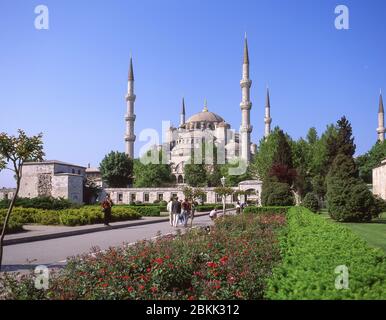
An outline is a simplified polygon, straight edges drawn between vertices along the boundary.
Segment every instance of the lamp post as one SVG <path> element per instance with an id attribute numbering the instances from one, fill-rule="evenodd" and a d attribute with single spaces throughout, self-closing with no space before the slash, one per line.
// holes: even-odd
<path id="1" fill-rule="evenodd" d="M 225 193 L 223 193 L 223 216 L 225 216 L 225 198 L 226 200 L 225 196 L 226 197 Z M 225 188 L 225 183 L 226 179 L 224 176 L 220 179 L 221 181 L 221 185 L 222 183 L 223 188 Z"/>

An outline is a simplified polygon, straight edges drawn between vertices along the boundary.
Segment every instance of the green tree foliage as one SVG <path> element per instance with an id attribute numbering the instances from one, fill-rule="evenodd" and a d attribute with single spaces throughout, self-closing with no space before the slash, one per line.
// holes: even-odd
<path id="1" fill-rule="evenodd" d="M 184 169 L 185 177 L 185 182 L 189 185 L 193 187 L 202 187 L 207 186 L 207 174 L 206 169 L 204 164 L 196 164 L 192 163 L 190 164 L 186 164 Z"/>
<path id="2" fill-rule="evenodd" d="M 359 170 L 359 176 L 367 183 L 372 184 L 372 169 L 378 166 L 386 157 L 386 141 L 380 142 L 379 140 L 365 155 L 359 156 L 356 160 Z"/>
<path id="3" fill-rule="evenodd" d="M 355 221 L 359 222 L 370 221 L 376 210 L 375 201 L 373 196 L 364 182 L 358 176 L 358 170 L 353 158 L 355 151 L 354 139 L 352 136 L 352 130 L 351 125 L 344 116 L 337 123 L 338 130 L 337 139 L 328 139 L 328 148 L 329 162 L 333 156 L 334 158 L 327 177 L 327 192 L 328 210 L 330 215 L 334 220 L 341 221 Z"/>
<path id="4" fill-rule="evenodd" d="M 133 160 L 124 153 L 112 151 L 104 157 L 100 164 L 100 169 L 103 181 L 105 181 L 109 187 L 116 188 L 122 188 L 127 187 L 132 180 L 133 172 Z"/>
<path id="5" fill-rule="evenodd" d="M 13 197 L 10 203 L 3 223 L 2 224 L 2 230 L 0 240 L 0 267 L 1 269 L 3 250 L 3 242 L 6 230 L 8 226 L 9 220 L 17 198 L 19 192 L 22 173 L 22 167 L 26 161 L 42 161 L 44 156 L 43 148 L 42 135 L 41 133 L 35 136 L 28 137 L 24 131 L 19 129 L 17 136 L 10 136 L 5 133 L 0 133 L 0 169 L 5 168 L 8 162 L 10 165 L 10 170 L 14 172 L 16 181 L 16 189 Z"/>
<path id="6" fill-rule="evenodd" d="M 223 176 L 226 178 L 225 182 L 226 186 L 236 186 L 242 181 L 248 180 L 252 179 L 252 176 L 247 165 L 244 160 L 237 158 L 235 158 L 230 160 L 230 161 L 223 165 L 221 165 L 221 176 Z"/>
<path id="7" fill-rule="evenodd" d="M 280 128 L 276 126 L 269 136 L 260 140 L 257 153 L 252 160 L 249 169 L 249 171 L 253 178 L 258 178 L 264 181 L 264 180 L 268 175 L 273 163 L 273 159 L 277 149 L 278 145 L 278 141 Z"/>
<path id="8" fill-rule="evenodd" d="M 312 192 L 308 192 L 310 193 L 307 193 L 302 202 L 302 206 L 303 206 L 313 212 L 316 213 L 318 212 L 320 208 L 319 206 L 319 202 L 318 198 L 316 194 Z"/>
<path id="9" fill-rule="evenodd" d="M 356 146 L 354 143 L 354 139 L 352 135 L 352 129 L 351 125 L 344 115 L 339 121 L 338 119 L 337 126 L 338 130 L 336 136 L 330 135 L 327 139 L 327 148 L 328 164 L 332 164 L 335 158 L 339 153 L 352 157 L 355 152 Z"/>
<path id="10" fill-rule="evenodd" d="M 140 159 L 134 160 L 134 186 L 139 188 L 162 187 L 170 186 L 174 184 L 175 180 L 172 175 L 171 168 L 170 164 L 165 163 L 166 156 L 164 151 L 160 150 L 154 152 L 155 156 L 153 160 L 150 160 L 150 151 Z"/>
<path id="11" fill-rule="evenodd" d="M 261 197 L 261 201 L 263 206 L 290 206 L 294 205 L 294 197 L 290 187 L 287 183 L 278 182 L 267 180 L 263 182 Z"/>

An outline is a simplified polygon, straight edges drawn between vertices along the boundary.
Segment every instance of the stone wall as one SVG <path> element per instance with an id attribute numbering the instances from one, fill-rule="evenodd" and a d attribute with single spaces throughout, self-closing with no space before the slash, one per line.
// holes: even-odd
<path id="1" fill-rule="evenodd" d="M 58 174 L 53 176 L 52 183 L 52 196 L 56 198 L 64 198 L 69 200 L 75 203 L 83 203 L 83 177 L 78 175 L 64 173 L 62 174 Z"/>
<path id="2" fill-rule="evenodd" d="M 105 193 L 109 193 L 114 203 L 119 204 L 128 204 L 137 201 L 144 203 L 152 203 L 156 200 L 161 200 L 169 201 L 170 197 L 176 196 L 180 199 L 184 199 L 183 188 L 109 188 L 104 190 Z M 252 195 L 248 196 L 248 200 L 251 200 L 260 203 L 261 187 L 261 181 L 251 180 L 240 183 L 239 187 L 234 187 L 234 190 L 252 190 L 256 192 L 256 195 Z M 217 196 L 217 195 L 214 191 L 215 188 L 202 188 L 205 193 L 206 191 L 206 203 L 222 203 L 222 198 Z M 234 203 L 238 200 L 232 196 L 226 196 L 226 203 Z M 244 198 L 242 195 L 237 198 L 243 202 Z"/>
<path id="3" fill-rule="evenodd" d="M 376 168 L 374 168 L 372 173 L 373 177 L 373 192 L 374 194 L 379 196 L 383 199 L 386 200 L 386 160 L 384 160 L 380 166 Z"/>

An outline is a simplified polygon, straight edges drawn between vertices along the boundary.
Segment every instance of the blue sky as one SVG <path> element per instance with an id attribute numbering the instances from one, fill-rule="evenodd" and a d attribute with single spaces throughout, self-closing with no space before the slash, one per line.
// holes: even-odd
<path id="1" fill-rule="evenodd" d="M 29 134 L 44 133 L 44 145 L 47 159 L 56 159 L 83 165 L 97 166 L 105 154 L 112 150 L 124 151 L 124 131 L 125 97 L 130 52 L 133 56 L 137 99 L 135 106 L 137 138 L 141 129 L 154 128 L 161 132 L 161 120 L 170 120 L 177 125 L 183 95 L 186 102 L 187 116 L 202 110 L 203 100 L 207 97 L 209 110 L 218 113 L 235 128 L 239 128 L 241 116 L 239 104 L 241 99 L 240 81 L 244 32 L 248 33 L 252 83 L 251 99 L 253 103 L 251 115 L 253 128 L 252 139 L 256 142 L 262 137 L 266 84 L 270 86 L 273 125 L 279 125 L 294 138 L 304 136 L 310 127 L 315 126 L 319 132 L 345 114 L 352 123 L 357 146 L 357 155 L 365 152 L 375 143 L 379 89 L 386 91 L 386 2 L 382 0 L 331 1 L 327 0 L 220 0 L 169 0 L 161 1 L 85 0 L 81 1 L 63 0 L 0 0 L 0 131 L 15 133 L 18 128 L 24 128 Z M 350 30 L 335 30 L 335 7 L 340 4 L 347 5 L 350 11 Z M 49 7 L 49 30 L 34 29 L 35 7 L 41 3 Z M 2 172 L 0 176 L 0 186 L 13 186 L 12 175 Z M 137 154 L 142 143 L 136 142 L 135 148 Z"/>

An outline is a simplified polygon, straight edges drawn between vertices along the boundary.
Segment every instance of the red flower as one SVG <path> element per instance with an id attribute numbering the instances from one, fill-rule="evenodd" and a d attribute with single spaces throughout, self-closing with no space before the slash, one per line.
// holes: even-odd
<path id="1" fill-rule="evenodd" d="M 150 289 L 152 293 L 154 293 L 158 291 L 158 288 L 156 287 L 151 287 L 151 289 Z"/>
<path id="2" fill-rule="evenodd" d="M 235 295 L 236 297 L 241 298 L 242 298 L 242 293 L 238 290 L 236 290 Z"/>
<path id="3" fill-rule="evenodd" d="M 162 264 L 163 263 L 163 259 L 162 258 L 158 258 L 153 261 L 158 264 Z"/>
<path id="4" fill-rule="evenodd" d="M 129 286 L 127 289 L 128 292 L 131 292 L 135 289 L 131 286 Z"/>
<path id="5" fill-rule="evenodd" d="M 212 262 L 207 262 L 207 266 L 211 268 L 217 268 L 218 266 L 216 263 Z"/>
<path id="6" fill-rule="evenodd" d="M 100 285 L 104 288 L 105 288 L 109 286 L 107 283 L 105 283 Z"/>
<path id="7" fill-rule="evenodd" d="M 145 287 L 143 285 L 139 285 L 139 290 L 143 290 Z"/>
<path id="8" fill-rule="evenodd" d="M 195 300 L 195 297 L 194 296 L 190 296 L 189 295 L 188 300 Z"/>
<path id="9" fill-rule="evenodd" d="M 220 261 L 221 264 L 224 265 L 226 264 L 229 258 L 227 257 L 229 256 L 225 256 L 221 258 Z"/>
<path id="10" fill-rule="evenodd" d="M 130 277 L 127 275 L 123 276 L 122 277 L 123 280 L 128 280 Z"/>
<path id="11" fill-rule="evenodd" d="M 170 259 L 170 257 L 171 256 L 167 255 L 166 254 L 165 259 Z"/>
<path id="12" fill-rule="evenodd" d="M 147 272 L 150 272 L 151 270 L 150 266 L 149 268 L 146 269 Z"/>

